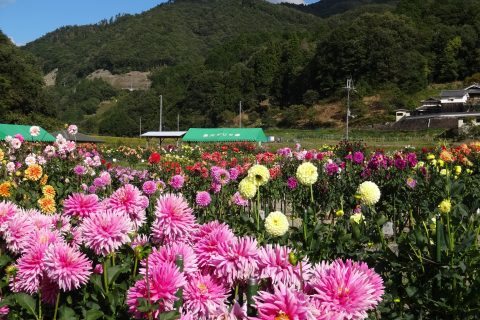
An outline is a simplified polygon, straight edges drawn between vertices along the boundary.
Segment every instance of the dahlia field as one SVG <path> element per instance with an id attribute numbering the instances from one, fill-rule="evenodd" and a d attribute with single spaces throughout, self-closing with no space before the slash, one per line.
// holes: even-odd
<path id="1" fill-rule="evenodd" d="M 480 242 L 480 142 L 450 147 L 445 145 L 419 150 L 409 147 L 393 152 L 379 151 L 354 141 L 305 151 L 299 144 L 292 148 L 261 148 L 249 143 L 155 148 L 141 148 L 82 145 L 59 137 L 52 145 L 27 143 L 20 134 L 5 140 L 0 147 L 0 268 L 0 318 L 12 319 L 237 319 L 299 320 L 308 319 L 475 319 L 480 311 Z"/>

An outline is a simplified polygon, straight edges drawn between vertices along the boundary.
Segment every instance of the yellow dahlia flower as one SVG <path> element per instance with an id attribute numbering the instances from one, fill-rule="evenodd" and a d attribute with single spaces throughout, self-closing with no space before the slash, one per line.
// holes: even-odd
<path id="1" fill-rule="evenodd" d="M 450 213 L 452 205 L 450 199 L 444 199 L 438 206 L 440 212 L 446 214 Z"/>
<path id="2" fill-rule="evenodd" d="M 350 222 L 353 223 L 359 224 L 363 221 L 364 217 L 363 217 L 362 213 L 356 213 L 350 216 Z"/>
<path id="3" fill-rule="evenodd" d="M 45 197 L 49 197 L 54 198 L 56 194 L 56 192 L 53 186 L 49 185 L 46 185 L 42 187 L 42 192 Z"/>
<path id="4" fill-rule="evenodd" d="M 256 186 L 260 186 L 264 185 L 269 181 L 270 177 L 270 173 L 267 167 L 266 167 L 262 165 L 253 165 L 248 171 L 248 177 L 252 179 Z"/>
<path id="5" fill-rule="evenodd" d="M 42 197 L 44 198 L 40 198 L 37 202 L 42 212 L 50 214 L 55 213 L 56 209 L 56 204 L 54 199 L 50 197 Z"/>
<path id="6" fill-rule="evenodd" d="M 285 234 L 288 230 L 289 228 L 289 223 L 287 218 L 283 213 L 279 211 L 274 211 L 276 212 L 272 212 L 266 217 L 265 222 L 265 228 L 268 234 L 272 235 L 273 236 L 281 236 Z"/>
<path id="7" fill-rule="evenodd" d="M 238 187 L 239 187 L 239 191 L 241 195 L 244 199 L 249 199 L 253 198 L 256 194 L 257 190 L 257 187 L 252 179 L 247 176 L 247 177 L 241 180 Z"/>
<path id="8" fill-rule="evenodd" d="M 12 185 L 11 182 L 7 181 L 6 181 L 0 184 L 0 196 L 7 198 L 11 196 L 11 191 L 10 189 Z"/>
<path id="9" fill-rule="evenodd" d="M 305 162 L 298 166 L 296 173 L 296 176 L 298 180 L 301 184 L 309 186 L 314 184 L 317 181 L 318 177 L 318 171 L 316 166 L 309 162 Z"/>
<path id="10" fill-rule="evenodd" d="M 344 211 L 341 209 L 340 209 L 335 212 L 335 213 L 337 217 L 342 217 L 344 215 Z"/>
<path id="11" fill-rule="evenodd" d="M 369 181 L 365 181 L 359 185 L 357 189 L 357 193 L 360 197 L 360 199 L 361 203 L 369 206 L 374 205 L 379 201 L 381 194 L 380 190 L 377 185 L 373 182 Z"/>
<path id="12" fill-rule="evenodd" d="M 462 167 L 458 165 L 457 164 L 454 168 L 455 173 L 456 175 L 460 175 L 462 171 Z"/>
<path id="13" fill-rule="evenodd" d="M 29 165 L 27 169 L 25 171 L 25 176 L 28 180 L 37 181 L 40 179 L 43 174 L 43 170 L 41 166 L 37 164 L 31 164 L 33 165 Z"/>

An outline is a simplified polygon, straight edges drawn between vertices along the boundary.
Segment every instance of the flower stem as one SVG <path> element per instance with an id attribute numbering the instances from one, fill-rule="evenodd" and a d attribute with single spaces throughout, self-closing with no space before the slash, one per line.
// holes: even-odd
<path id="1" fill-rule="evenodd" d="M 105 290 L 108 295 L 109 292 L 108 283 L 107 264 L 105 260 L 103 263 L 103 272 L 104 282 Z"/>
<path id="2" fill-rule="evenodd" d="M 57 294 L 56 300 L 54 313 L 53 320 L 56 320 L 57 318 L 57 313 L 59 304 L 60 296 L 60 290 Z"/>
<path id="3" fill-rule="evenodd" d="M 135 259 L 133 271 L 132 276 L 135 276 L 136 274 L 138 263 L 138 259 L 136 256 Z"/>

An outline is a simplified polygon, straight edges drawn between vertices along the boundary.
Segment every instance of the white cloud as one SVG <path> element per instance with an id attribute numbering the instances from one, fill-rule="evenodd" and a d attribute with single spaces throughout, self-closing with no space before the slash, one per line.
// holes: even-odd
<path id="1" fill-rule="evenodd" d="M 17 0 L 0 0 L 0 8 L 2 8 L 14 3 Z"/>
<path id="2" fill-rule="evenodd" d="M 269 2 L 277 4 L 280 3 L 286 3 L 301 4 L 305 4 L 305 1 L 303 0 L 266 0 Z M 3 0 L 0 0 L 1 1 Z"/>

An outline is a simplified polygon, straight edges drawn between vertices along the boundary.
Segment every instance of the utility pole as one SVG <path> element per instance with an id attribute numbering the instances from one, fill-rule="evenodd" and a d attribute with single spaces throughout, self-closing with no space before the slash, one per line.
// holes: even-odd
<path id="1" fill-rule="evenodd" d="M 177 113 L 177 131 L 180 131 L 179 126 L 179 113 Z"/>
<path id="2" fill-rule="evenodd" d="M 347 79 L 347 83 L 345 89 L 347 89 L 347 106 L 346 125 L 346 131 L 345 138 L 348 142 L 349 138 L 349 126 L 350 108 L 350 91 L 353 90 L 354 90 L 353 81 L 351 77 Z"/>
<path id="3" fill-rule="evenodd" d="M 159 130 L 161 133 L 162 129 L 162 120 L 163 104 L 163 97 L 164 96 L 160 95 L 160 109 Z"/>
<path id="4" fill-rule="evenodd" d="M 242 126 L 242 101 L 240 101 L 239 104 L 239 128 L 243 127 Z"/>
<path id="5" fill-rule="evenodd" d="M 139 135 L 141 138 L 142 130 L 142 119 L 140 116 L 140 128 Z"/>

